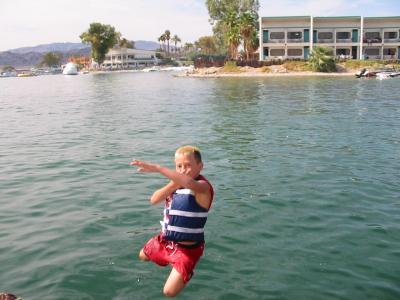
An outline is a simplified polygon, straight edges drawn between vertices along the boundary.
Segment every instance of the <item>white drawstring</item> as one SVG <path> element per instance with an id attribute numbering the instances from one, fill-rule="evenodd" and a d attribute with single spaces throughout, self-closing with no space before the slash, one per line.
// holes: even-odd
<path id="1" fill-rule="evenodd" d="M 170 256 L 174 255 L 177 250 L 177 243 L 176 243 L 173 241 L 169 241 L 167 246 L 166 247 L 167 249 L 174 250 L 171 254 L 168 255 Z"/>

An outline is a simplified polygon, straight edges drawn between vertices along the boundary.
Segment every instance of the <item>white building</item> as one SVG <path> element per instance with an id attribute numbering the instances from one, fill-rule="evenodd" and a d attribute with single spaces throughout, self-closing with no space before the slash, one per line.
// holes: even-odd
<path id="1" fill-rule="evenodd" d="M 106 54 L 106 58 L 102 65 L 104 68 L 115 69 L 125 69 L 138 68 L 147 66 L 152 65 L 156 65 L 158 62 L 155 51 L 134 49 L 124 48 L 113 48 Z"/>
<path id="2" fill-rule="evenodd" d="M 301 16 L 283 17 L 264 17 L 260 18 L 260 60 L 283 59 L 307 59 L 314 46 L 326 46 L 332 48 L 335 56 L 340 57 L 356 59 L 380 59 L 384 60 L 393 59 L 400 59 L 400 17 L 366 17 L 358 16 L 336 17 L 323 17 Z"/>

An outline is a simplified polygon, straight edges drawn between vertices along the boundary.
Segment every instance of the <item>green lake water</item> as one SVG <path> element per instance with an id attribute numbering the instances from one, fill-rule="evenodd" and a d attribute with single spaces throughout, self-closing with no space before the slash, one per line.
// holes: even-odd
<path id="1" fill-rule="evenodd" d="M 0 291 L 9 291 L 26 299 L 163 299 L 162 288 L 170 269 L 138 261 L 137 253 L 146 241 L 159 231 L 162 206 L 150 206 L 148 200 L 153 191 L 167 182 L 160 175 L 139 173 L 128 165 L 132 158 L 147 160 L 173 167 L 173 155 L 176 148 L 187 143 L 200 146 L 205 163 L 204 175 L 215 185 L 216 196 L 206 227 L 206 251 L 196 268 L 194 277 L 178 299 L 273 299 L 302 300 L 357 299 L 398 300 L 400 294 L 400 79 L 358 80 L 354 78 L 225 78 L 213 79 L 177 78 L 168 73 L 116 73 L 73 76 L 50 76 L 0 79 Z"/>

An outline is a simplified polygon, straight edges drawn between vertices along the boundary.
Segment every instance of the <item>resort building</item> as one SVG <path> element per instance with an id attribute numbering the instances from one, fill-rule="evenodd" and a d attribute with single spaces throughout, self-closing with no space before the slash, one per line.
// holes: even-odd
<path id="1" fill-rule="evenodd" d="M 123 69 L 138 68 L 147 66 L 152 65 L 156 65 L 158 62 L 155 51 L 144 50 L 124 48 L 113 48 L 106 54 L 106 58 L 102 65 L 104 68 L 111 69 Z"/>
<path id="2" fill-rule="evenodd" d="M 323 46 L 330 47 L 336 57 L 340 58 L 363 59 L 378 59 L 387 60 L 400 59 L 400 16 L 396 17 L 370 17 L 354 16 L 332 17 L 292 16 L 282 17 L 262 17 L 259 22 L 260 30 L 260 60 L 289 59 L 308 59 L 311 50 L 317 46 Z"/>

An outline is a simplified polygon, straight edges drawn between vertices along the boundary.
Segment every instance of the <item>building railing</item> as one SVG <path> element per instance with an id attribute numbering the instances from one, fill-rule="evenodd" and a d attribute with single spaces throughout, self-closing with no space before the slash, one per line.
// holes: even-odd
<path id="1" fill-rule="evenodd" d="M 303 43 L 304 41 L 304 39 L 302 38 L 300 39 L 287 39 L 287 43 Z"/>
<path id="2" fill-rule="evenodd" d="M 317 39 L 317 43 L 333 43 L 334 41 L 334 39 Z"/>
<path id="3" fill-rule="evenodd" d="M 285 43 L 285 39 L 271 39 L 266 42 L 273 43 Z"/>
<path id="4" fill-rule="evenodd" d="M 384 39 L 384 43 L 399 43 L 400 41 L 400 39 Z"/>
<path id="5" fill-rule="evenodd" d="M 347 38 L 349 39 L 336 39 L 336 43 L 352 43 L 353 42 L 351 38 Z"/>
<path id="6" fill-rule="evenodd" d="M 377 38 L 367 39 L 369 38 L 365 38 L 364 37 L 363 42 L 369 44 L 376 43 L 380 43 L 382 42 L 382 38 L 378 37 Z"/>
<path id="7" fill-rule="evenodd" d="M 396 55 L 395 54 L 393 55 L 384 55 L 383 58 L 385 60 L 392 60 L 396 59 Z"/>
<path id="8" fill-rule="evenodd" d="M 365 59 L 380 60 L 381 59 L 381 55 L 369 55 L 365 54 L 364 56 L 364 60 Z"/>

